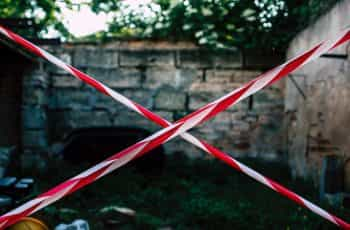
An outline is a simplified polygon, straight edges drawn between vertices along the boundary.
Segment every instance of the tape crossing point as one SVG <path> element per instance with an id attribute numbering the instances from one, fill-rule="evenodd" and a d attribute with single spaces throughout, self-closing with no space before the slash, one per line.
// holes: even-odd
<path id="1" fill-rule="evenodd" d="M 133 159 L 170 140 L 179 134 L 186 140 L 218 158 L 237 170 L 251 177 L 279 193 L 344 229 L 350 229 L 349 224 L 315 205 L 279 184 L 239 162 L 216 148 L 201 140 L 199 140 L 190 134 L 186 133 L 186 131 L 199 124 L 211 118 L 222 111 L 265 87 L 270 85 L 293 71 L 332 49 L 346 42 L 350 39 L 350 30 L 345 30 L 334 36 L 328 40 L 320 43 L 297 57 L 259 76 L 241 87 L 188 115 L 173 124 L 167 121 L 138 104 L 111 89 L 105 85 L 84 73 L 60 60 L 54 56 L 11 31 L 1 26 L 0 27 L 0 32 L 9 39 L 21 46 L 28 51 L 52 63 L 65 70 L 86 83 L 92 86 L 102 93 L 110 96 L 141 115 L 166 128 L 159 131 L 147 138 L 114 155 L 102 162 L 74 177 L 64 182 L 45 193 L 15 209 L 5 214 L 0 217 L 0 228 L 2 229 L 14 223 L 23 217 L 29 215 L 79 189 L 91 183 L 112 171 L 122 166 Z"/>

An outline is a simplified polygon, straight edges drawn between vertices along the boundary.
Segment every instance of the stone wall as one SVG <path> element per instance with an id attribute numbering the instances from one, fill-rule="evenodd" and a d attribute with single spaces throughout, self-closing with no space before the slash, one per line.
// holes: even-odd
<path id="1" fill-rule="evenodd" d="M 263 61 L 250 60 L 257 65 L 246 66 L 240 51 L 234 49 L 214 53 L 208 50 L 201 49 L 187 43 L 150 42 L 144 41 L 114 42 L 101 45 L 91 44 L 66 44 L 48 47 L 53 53 L 74 66 L 84 71 L 126 96 L 169 120 L 174 121 L 236 88 L 260 74 L 260 69 L 267 68 Z M 26 77 L 26 82 L 32 82 L 24 93 L 25 106 L 23 110 L 24 130 L 24 144 L 27 149 L 35 151 L 47 149 L 50 153 L 72 130 L 85 127 L 124 126 L 143 127 L 153 132 L 160 128 L 156 125 L 104 95 L 50 64 L 44 64 L 41 68 L 37 68 Z M 222 113 L 210 121 L 191 131 L 195 135 L 236 156 L 258 156 L 271 159 L 282 155 L 282 133 L 281 124 L 283 113 L 283 82 L 266 89 Z M 165 145 L 167 153 L 182 152 L 193 158 L 204 154 L 193 146 L 178 138 Z"/>
<path id="2" fill-rule="evenodd" d="M 350 100 L 350 62 L 346 55 L 350 55 L 348 43 L 332 51 L 333 58 L 329 58 L 323 57 L 305 66 L 291 75 L 293 77 L 305 95 L 305 99 L 289 78 L 286 84 L 285 111 L 288 137 L 287 135 L 287 141 L 289 160 L 295 176 L 308 177 L 313 178 L 318 183 L 322 167 L 325 157 L 330 156 L 337 156 L 341 161 L 345 162 L 350 156 L 350 136 L 349 132 L 350 124 L 350 112 L 349 108 Z M 290 45 L 287 56 L 291 58 L 315 44 L 333 34 L 347 27 L 350 20 L 350 1 L 340 1 L 337 5 L 315 23 L 297 36 Z"/>
<path id="3" fill-rule="evenodd" d="M 20 154 L 22 166 L 24 168 L 41 170 L 45 168 L 45 162 L 44 158 L 46 158 L 49 147 L 48 138 L 48 119 L 47 115 L 48 107 L 48 97 L 49 88 L 48 90 L 49 74 L 43 69 L 43 63 L 36 63 L 31 68 L 27 68 L 24 74 L 22 84 L 22 125 L 22 149 L 24 153 Z"/>

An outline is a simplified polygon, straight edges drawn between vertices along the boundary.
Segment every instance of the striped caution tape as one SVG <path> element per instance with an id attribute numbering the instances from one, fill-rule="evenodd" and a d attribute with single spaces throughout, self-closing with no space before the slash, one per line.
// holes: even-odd
<path id="1" fill-rule="evenodd" d="M 209 153 L 217 157 L 230 165 L 236 169 L 246 174 L 292 200 L 316 213 L 335 224 L 345 229 L 349 228 L 349 225 L 345 222 L 292 192 L 270 179 L 267 178 L 239 162 L 207 143 L 199 140 L 189 134 L 184 132 L 221 112 L 229 106 L 235 104 L 266 86 L 268 86 L 291 72 L 350 39 L 350 34 L 349 30 L 344 31 L 331 39 L 321 43 L 299 56 L 271 70 L 232 92 L 209 104 L 171 125 L 165 120 L 139 105 L 135 103 L 89 76 L 71 66 L 66 64 L 60 60 L 11 31 L 0 26 L 0 32 L 29 51 L 57 65 L 105 94 L 110 96 L 144 116 L 166 128 L 143 140 L 115 155 L 75 177 L 65 182 L 14 210 L 0 217 L 0 226 L 3 227 L 10 225 L 23 216 L 29 215 L 42 208 L 86 185 L 94 181 L 115 169 L 120 167 L 129 161 L 143 154 L 161 144 L 179 135 Z"/>

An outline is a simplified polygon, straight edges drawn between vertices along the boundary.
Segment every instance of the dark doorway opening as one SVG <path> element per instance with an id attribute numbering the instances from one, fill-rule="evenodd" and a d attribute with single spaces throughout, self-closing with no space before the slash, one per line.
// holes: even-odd
<path id="1" fill-rule="evenodd" d="M 77 164 L 83 162 L 88 162 L 92 164 L 98 163 L 112 155 L 149 136 L 151 133 L 144 129 L 132 127 L 100 127 L 96 128 L 86 128 L 74 130 L 72 133 L 65 138 L 63 148 L 60 153 L 63 157 L 63 159 L 72 163 Z M 131 165 L 135 166 L 141 173 L 161 173 L 165 162 L 165 157 L 164 148 L 160 146 L 139 158 L 132 161 Z"/>

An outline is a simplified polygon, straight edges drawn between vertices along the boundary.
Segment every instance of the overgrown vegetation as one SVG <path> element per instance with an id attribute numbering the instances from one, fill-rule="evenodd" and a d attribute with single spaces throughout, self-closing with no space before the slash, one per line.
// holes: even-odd
<path id="1" fill-rule="evenodd" d="M 0 17 L 34 17 L 40 28 L 42 36 L 49 28 L 59 30 L 63 37 L 74 40 L 73 36 L 68 33 L 67 29 L 62 22 L 59 5 L 64 5 L 72 9 L 79 10 L 79 6 L 87 3 L 95 13 L 104 12 L 110 14 L 109 31 L 102 31 L 83 38 L 75 38 L 79 40 L 103 40 L 111 38 L 126 38 L 186 40 L 193 41 L 200 45 L 212 48 L 218 48 L 236 46 L 247 49 L 254 48 L 269 53 L 285 49 L 291 39 L 301 30 L 334 5 L 339 0 L 247 0 L 154 0 L 146 4 L 141 4 L 137 7 L 131 7 L 126 1 L 114 0 L 89 0 L 83 1 L 79 4 L 75 4 L 73 0 L 42 0 L 20 1 L 5 0 L 0 2 Z"/>
<path id="2" fill-rule="evenodd" d="M 87 219 L 94 229 L 156 229 L 162 227 L 170 227 L 174 229 L 336 229 L 333 225 L 312 213 L 298 206 L 294 203 L 228 167 L 218 161 L 199 160 L 193 161 L 177 156 L 168 158 L 162 175 L 154 176 L 141 175 L 132 168 L 125 167 L 76 193 L 69 196 L 37 213 L 36 215 L 43 219 L 53 227 L 63 221 L 67 223 L 77 218 Z M 248 160 L 247 164 L 280 182 L 318 204 L 316 190 L 311 184 L 304 181 L 292 181 L 289 175 L 287 167 L 274 163 L 266 163 Z M 98 214 L 100 209 L 114 205 L 127 207 L 135 210 L 137 214 L 135 219 L 115 227 L 106 227 Z M 39 179 L 41 192 L 81 171 L 85 166 L 78 167 L 59 164 L 48 171 L 64 173 L 60 175 L 56 173 L 43 176 Z M 350 212 L 343 209 L 335 210 L 323 204 L 322 206 L 346 219 L 350 219 Z"/>
<path id="3" fill-rule="evenodd" d="M 58 3 L 64 3 L 67 7 L 72 8 L 73 6 L 71 0 L 14 0 L 0 0 L 0 18 L 27 18 L 34 19 L 37 28 L 34 32 L 39 33 L 34 35 L 33 30 L 29 29 L 19 31 L 22 35 L 31 36 L 42 36 L 47 33 L 49 29 L 56 30 L 60 32 L 62 36 L 67 38 L 72 36 L 62 22 L 62 19 L 60 13 L 60 8 Z"/>
<path id="4" fill-rule="evenodd" d="M 284 0 L 251 0 L 247 1 L 235 0 L 155 0 L 148 4 L 141 5 L 137 8 L 132 8 L 122 1 L 93 0 L 92 9 L 96 12 L 107 12 L 116 11 L 110 24 L 108 31 L 92 36 L 93 39 L 111 37 L 130 37 L 158 39 L 189 40 L 208 47 L 217 48 L 236 46 L 248 49 L 254 48 L 266 53 L 270 53 L 285 49 L 289 42 L 295 35 L 332 6 L 338 0 L 310 0 L 306 1 Z"/>

